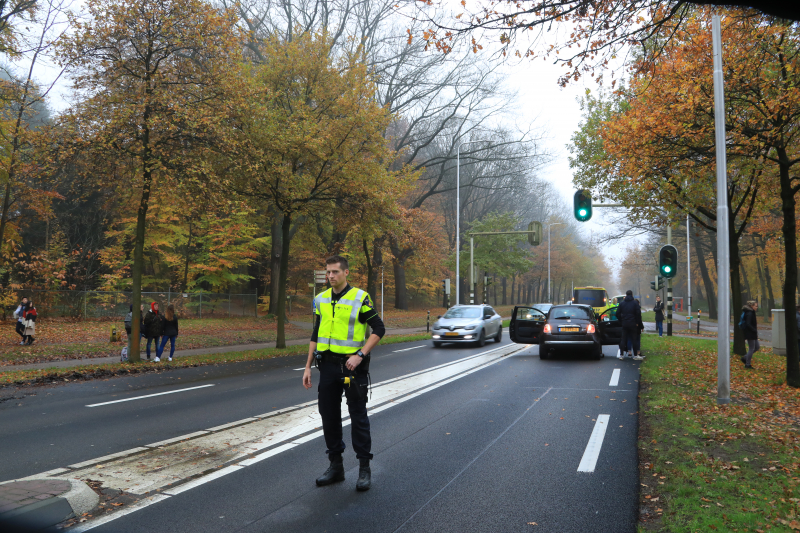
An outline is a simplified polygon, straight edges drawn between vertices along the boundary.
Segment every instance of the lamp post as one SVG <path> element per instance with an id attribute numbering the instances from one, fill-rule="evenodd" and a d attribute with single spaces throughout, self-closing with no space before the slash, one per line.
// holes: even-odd
<path id="1" fill-rule="evenodd" d="M 547 284 L 548 290 L 548 303 L 552 303 L 552 298 L 551 283 L 550 279 L 551 277 L 550 260 L 550 252 L 551 248 L 550 243 L 551 239 L 550 238 L 551 232 L 550 234 L 550 229 L 552 225 L 562 225 L 565 223 L 552 223 L 548 225 L 548 280 Z"/>
<path id="2" fill-rule="evenodd" d="M 466 141 L 458 144 L 457 147 L 457 184 L 456 188 L 457 192 L 456 205 L 456 274 L 455 278 L 456 288 L 456 294 L 455 305 L 460 305 L 460 149 L 462 145 L 476 143 L 484 141 Z"/>

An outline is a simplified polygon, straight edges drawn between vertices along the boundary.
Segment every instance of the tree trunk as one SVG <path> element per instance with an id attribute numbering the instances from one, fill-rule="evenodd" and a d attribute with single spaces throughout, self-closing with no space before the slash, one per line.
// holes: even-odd
<path id="1" fill-rule="evenodd" d="M 186 248 L 185 260 L 184 271 L 184 275 L 182 285 L 182 292 L 188 292 L 188 274 L 190 259 L 190 254 L 192 238 L 192 221 L 190 218 L 188 225 L 188 236 Z"/>
<path id="2" fill-rule="evenodd" d="M 760 258 L 756 256 L 756 262 L 757 272 L 759 279 L 761 290 L 761 297 L 759 303 L 762 307 L 762 314 L 764 318 L 769 318 L 769 306 L 764 304 L 767 297 L 766 285 Z"/>
<path id="3" fill-rule="evenodd" d="M 512 276 L 512 282 L 511 286 L 510 295 L 511 300 L 509 303 L 512 305 L 516 304 L 515 294 L 516 280 L 516 275 Z"/>
<path id="4" fill-rule="evenodd" d="M 764 269 L 764 273 L 766 282 L 768 301 L 768 305 L 767 305 L 769 314 L 768 316 L 772 317 L 771 313 L 775 306 L 775 299 L 773 289 L 772 278 L 769 266 L 765 260 L 763 264 Z M 761 248 L 765 250 L 765 246 Z"/>
<path id="5" fill-rule="evenodd" d="M 744 287 L 743 298 L 745 301 L 753 299 L 752 296 L 752 292 L 747 273 L 746 267 L 743 261 L 742 262 L 741 269 L 741 273 Z"/>
<path id="6" fill-rule="evenodd" d="M 288 265 L 289 259 L 291 215 L 284 214 L 282 217 L 281 230 L 281 238 L 282 248 L 280 251 L 280 261 L 278 275 L 278 292 L 276 305 L 277 323 L 276 348 L 286 348 L 285 332 L 286 312 L 286 283 L 288 275 Z"/>
<path id="7" fill-rule="evenodd" d="M 370 259 L 370 253 L 368 245 L 367 239 L 362 239 L 362 245 L 365 258 L 365 262 L 367 270 L 367 292 L 373 299 L 375 295 L 375 274 L 373 265 Z"/>
<path id="8" fill-rule="evenodd" d="M 506 293 L 507 285 L 507 278 L 503 276 L 502 281 L 502 305 L 507 305 L 507 291 Z"/>
<path id="9" fill-rule="evenodd" d="M 798 332 L 794 318 L 796 305 L 795 289 L 798 283 L 797 248 L 797 227 L 795 215 L 796 202 L 795 197 L 797 190 L 792 187 L 792 181 L 789 171 L 789 159 L 785 149 L 779 148 L 777 152 L 780 163 L 780 181 L 783 219 L 782 230 L 784 240 L 785 260 L 785 280 L 783 286 L 783 306 L 785 317 L 786 361 L 787 365 L 786 370 L 787 385 L 795 388 L 800 387 L 800 365 L 798 349 Z"/>
<path id="10" fill-rule="evenodd" d="M 152 179 L 152 173 L 148 169 L 149 165 L 144 163 L 142 194 L 138 211 L 132 270 L 132 297 L 133 313 L 131 327 L 130 352 L 128 356 L 130 361 L 137 362 L 141 361 L 140 354 L 141 295 L 141 286 L 143 267 L 143 251 L 145 239 L 146 222 Z M 145 153 L 149 154 L 149 142 L 145 147 Z M 149 132 L 145 129 L 145 139 Z M 149 161 L 149 157 L 145 157 L 144 161 Z"/>
<path id="11" fill-rule="evenodd" d="M 394 279 L 395 285 L 395 303 L 394 307 L 397 309 L 408 310 L 408 294 L 406 284 L 406 273 L 404 265 L 404 260 L 395 258 L 393 260 Z"/>
<path id="12" fill-rule="evenodd" d="M 739 236 L 735 230 L 729 232 L 730 266 L 729 264 L 730 273 L 732 308 L 732 315 L 736 323 L 743 307 L 741 275 L 741 260 L 739 246 Z M 743 333 L 740 328 L 734 327 L 734 334 L 733 353 L 737 355 L 745 355 L 747 352 L 746 344 Z M 735 215 L 731 213 L 729 223 L 729 228 L 735 228 Z M 730 317 L 720 317 L 717 321 L 724 320 L 730 320 Z"/>
<path id="13" fill-rule="evenodd" d="M 270 298 L 268 310 L 269 315 L 278 315 L 277 307 L 280 289 L 279 275 L 281 262 L 282 238 L 282 228 L 283 214 L 276 211 L 273 216 L 273 221 L 271 227 L 271 237 L 270 270 Z"/>
<path id="14" fill-rule="evenodd" d="M 707 302 L 708 304 L 708 315 L 710 319 L 717 319 L 716 296 L 716 292 L 707 267 L 705 253 L 700 239 L 695 239 L 695 244 L 694 248 L 697 256 L 698 263 L 705 288 Z"/>

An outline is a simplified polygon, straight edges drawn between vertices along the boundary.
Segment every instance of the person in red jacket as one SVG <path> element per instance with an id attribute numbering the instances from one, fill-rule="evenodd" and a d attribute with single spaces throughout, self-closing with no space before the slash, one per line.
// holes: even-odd
<path id="1" fill-rule="evenodd" d="M 23 313 L 25 327 L 24 334 L 27 341 L 27 345 L 31 345 L 35 340 L 35 323 L 38 315 L 35 307 L 32 301 L 29 301 Z"/>

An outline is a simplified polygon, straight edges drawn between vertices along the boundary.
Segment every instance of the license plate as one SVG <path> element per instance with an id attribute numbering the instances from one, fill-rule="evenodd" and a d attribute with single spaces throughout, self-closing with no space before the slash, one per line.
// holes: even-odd
<path id="1" fill-rule="evenodd" d="M 558 329 L 560 330 L 558 331 L 567 332 L 579 332 L 580 330 L 580 328 L 576 327 L 563 327 Z"/>
<path id="2" fill-rule="evenodd" d="M 460 335 L 456 332 L 447 332 L 446 331 L 445 336 L 457 336 Z"/>

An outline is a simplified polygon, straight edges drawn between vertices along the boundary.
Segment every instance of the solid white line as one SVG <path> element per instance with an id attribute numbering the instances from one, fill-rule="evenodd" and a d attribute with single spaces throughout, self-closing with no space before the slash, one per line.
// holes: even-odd
<path id="1" fill-rule="evenodd" d="M 211 433 L 206 430 L 196 432 L 161 441 L 154 443 L 144 445 L 149 448 L 154 448 L 171 444 L 192 438 L 204 435 Z"/>
<path id="2" fill-rule="evenodd" d="M 618 385 L 621 371 L 622 370 L 618 368 L 613 370 L 609 386 L 614 387 Z"/>
<path id="3" fill-rule="evenodd" d="M 415 349 L 420 348 L 426 347 L 428 345 L 419 345 L 421 346 L 417 346 L 399 350 L 396 350 L 391 353 L 394 353 L 403 352 Z"/>
<path id="4" fill-rule="evenodd" d="M 101 457 L 68 466 L 72 469 L 78 469 L 104 462 L 120 458 L 147 450 L 149 448 L 143 447 L 134 448 Z"/>
<path id="5" fill-rule="evenodd" d="M 301 367 L 301 368 L 292 369 L 296 371 L 305 370 L 305 367 Z"/>
<path id="6" fill-rule="evenodd" d="M 596 423 L 580 463 L 577 470 L 579 472 L 594 472 L 600 452 L 610 417 L 608 414 L 600 414 L 597 418 Z"/>
<path id="7" fill-rule="evenodd" d="M 69 529 L 70 533 L 82 533 L 131 513 L 139 510 L 153 504 L 171 498 L 164 494 L 158 494 L 138 501 L 125 508 L 112 513 L 107 514 L 94 519 L 84 524 L 73 527 Z"/>
<path id="8" fill-rule="evenodd" d="M 170 391 L 158 393 L 123 399 L 112 401 L 86 405 L 86 407 L 94 407 L 118 403 L 165 395 L 209 387 L 213 387 L 215 384 L 209 384 L 205 385 L 186 388 Z"/>
<path id="9" fill-rule="evenodd" d="M 241 425 L 258 420 L 257 418 L 246 418 L 241 420 L 225 424 L 211 428 L 206 429 L 209 432 L 214 432 L 219 431 L 240 425 Z"/>
<path id="10" fill-rule="evenodd" d="M 238 470 L 242 469 L 244 467 L 237 465 L 232 465 L 218 470 L 212 473 L 195 479 L 189 482 L 183 484 L 173 489 L 163 491 L 163 493 L 174 496 L 183 492 L 194 488 Z"/>
<path id="11" fill-rule="evenodd" d="M 268 458 L 276 455 L 294 447 L 298 445 L 293 442 L 282 445 L 260 454 L 250 459 L 245 460 L 240 462 L 239 465 L 245 466 L 249 466 L 256 463 Z"/>

